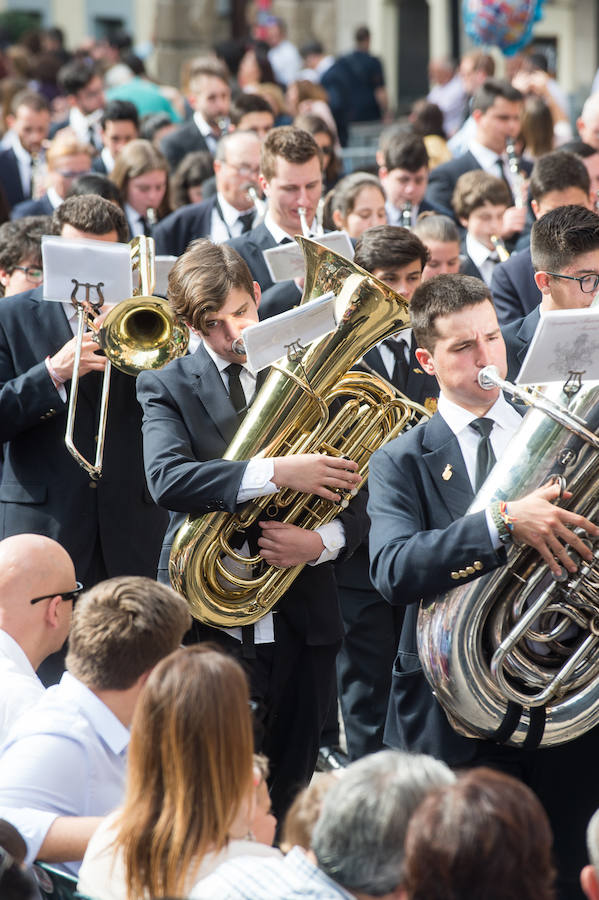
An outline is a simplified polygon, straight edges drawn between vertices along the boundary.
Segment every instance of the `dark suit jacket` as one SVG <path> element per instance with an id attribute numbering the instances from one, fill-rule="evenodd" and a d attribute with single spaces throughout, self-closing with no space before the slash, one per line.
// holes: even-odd
<path id="1" fill-rule="evenodd" d="M 507 380 L 512 381 L 517 377 L 527 352 L 540 318 L 540 307 L 536 306 L 526 317 L 509 323 L 502 328 L 502 333 L 506 346 L 508 367 Z"/>
<path id="2" fill-rule="evenodd" d="M 381 376 L 393 382 L 394 386 L 415 402 L 424 406 L 428 400 L 430 409 L 430 401 L 437 398 L 439 394 L 439 386 L 435 377 L 429 375 L 423 371 L 415 355 L 416 344 L 412 334 L 408 377 L 404 383 L 397 383 L 390 378 L 378 348 L 375 347 L 364 355 L 364 361 Z"/>
<path id="3" fill-rule="evenodd" d="M 476 277 L 484 281 L 482 274 L 468 253 L 466 247 L 466 243 L 465 239 L 461 241 L 460 250 L 460 274 Z"/>
<path id="4" fill-rule="evenodd" d="M 153 236 L 156 242 L 156 250 L 157 254 L 180 256 L 185 250 L 190 242 L 195 239 L 210 236 L 211 218 L 216 202 L 216 196 L 199 203 L 189 204 L 179 208 L 160 221 L 153 230 Z"/>
<path id="5" fill-rule="evenodd" d="M 259 307 L 259 319 L 263 320 L 291 309 L 299 304 L 303 294 L 292 279 L 272 284 L 268 289 L 263 292 Z"/>
<path id="6" fill-rule="evenodd" d="M 19 203 L 14 206 L 11 212 L 11 219 L 15 220 L 24 217 L 29 216 L 52 215 L 54 210 L 46 192 L 42 197 L 37 200 L 26 200 Z"/>
<path id="7" fill-rule="evenodd" d="M 506 562 L 505 550 L 494 550 L 488 534 L 484 511 L 468 516 L 463 516 L 474 495 L 456 437 L 440 415 L 436 413 L 431 420 L 402 435 L 373 454 L 370 467 L 368 511 L 371 519 L 370 540 L 371 576 L 376 587 L 389 602 L 407 607 L 394 669 L 385 740 L 390 745 L 432 754 L 451 764 L 463 764 L 472 758 L 480 741 L 463 738 L 453 731 L 426 680 L 418 657 L 416 635 L 419 600 L 429 599 L 456 586 L 450 572 L 480 563 L 479 575 L 488 572 Z M 442 474 L 449 464 L 452 472 L 451 479 L 443 479 Z M 459 583 L 471 580 L 476 576 L 465 576 Z"/>
<path id="8" fill-rule="evenodd" d="M 431 171 L 425 198 L 429 202 L 437 207 L 441 207 L 449 211 L 453 210 L 451 200 L 457 182 L 460 176 L 466 172 L 482 168 L 472 153 L 468 150 L 466 153 L 436 167 Z M 524 160 L 520 160 L 520 167 L 528 175 L 532 168 L 532 164 Z"/>
<path id="9" fill-rule="evenodd" d="M 22 185 L 16 156 L 12 147 L 0 152 L 0 183 L 3 187 L 7 202 L 11 208 L 25 200 L 31 195 L 25 192 Z"/>
<path id="10" fill-rule="evenodd" d="M 47 373 L 44 361 L 73 337 L 61 304 L 42 300 L 42 288 L 4 299 L 0 305 L 0 443 L 5 443 L 4 469 L 0 492 L 0 539 L 13 534 L 31 532 L 48 535 L 62 544 L 70 553 L 78 573 L 84 573 L 99 542 L 110 575 L 137 574 L 155 577 L 160 547 L 167 522 L 165 514 L 153 504 L 146 487 L 143 471 L 141 431 L 141 410 L 135 399 L 135 379 L 116 371 L 112 372 L 103 474 L 99 481 L 94 483 L 68 452 L 64 443 L 66 408 Z M 94 436 L 97 431 L 100 376 L 90 372 L 80 379 L 75 443 L 88 459 L 96 453 Z"/>
<path id="11" fill-rule="evenodd" d="M 92 160 L 91 167 L 91 171 L 104 175 L 108 175 L 107 168 L 102 158 L 99 154 Z"/>
<path id="12" fill-rule="evenodd" d="M 497 265 L 493 273 L 491 284 L 491 290 L 499 322 L 502 325 L 522 318 L 538 306 L 541 300 L 541 294 L 534 280 L 534 270 L 532 265 L 530 249 L 511 255 L 510 259 Z"/>
<path id="13" fill-rule="evenodd" d="M 191 119 L 181 125 L 175 130 L 164 137 L 161 142 L 161 149 L 168 161 L 170 167 L 173 172 L 187 153 L 195 151 L 208 151 L 209 149 L 205 140 L 198 128 L 193 119 Z"/>
<path id="14" fill-rule="evenodd" d="M 143 409 L 144 460 L 149 489 L 158 504 L 172 512 L 161 556 L 161 567 L 166 569 L 173 537 L 188 513 L 199 514 L 218 511 L 237 512 L 237 493 L 248 461 L 228 461 L 221 458 L 237 429 L 237 417 L 218 370 L 202 345 L 194 354 L 171 362 L 162 371 L 141 373 L 137 381 L 137 395 Z M 306 566 L 290 590 L 277 606 L 278 610 L 311 645 L 329 644 L 341 638 L 342 629 L 332 563 L 312 567 Z M 359 495 L 341 515 L 346 537 L 346 547 L 340 559 L 344 558 L 356 549 L 363 537 L 366 523 L 362 500 Z"/>
<path id="15" fill-rule="evenodd" d="M 253 279 L 258 282 L 263 292 L 270 288 L 274 283 L 271 278 L 263 256 L 263 251 L 273 247 L 277 244 L 263 222 L 245 234 L 226 242 L 231 246 L 243 257 L 251 271 Z"/>

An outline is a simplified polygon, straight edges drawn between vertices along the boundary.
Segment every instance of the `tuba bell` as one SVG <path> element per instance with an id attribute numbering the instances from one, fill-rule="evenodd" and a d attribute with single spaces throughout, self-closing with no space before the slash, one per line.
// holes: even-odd
<path id="1" fill-rule="evenodd" d="M 430 415 L 424 408 L 410 402 L 381 379 L 348 369 L 380 340 L 409 325 L 408 302 L 357 265 L 309 239 L 297 237 L 305 257 L 306 275 L 302 304 L 333 290 L 336 297 L 336 330 L 274 365 L 223 458 L 243 461 L 258 455 L 265 457 L 307 453 L 326 453 L 350 458 L 358 463 L 362 484 L 366 481 L 370 454 L 404 428 Z M 175 536 L 169 563 L 170 584 L 187 599 L 192 615 L 208 625 L 229 626 L 252 624 L 269 612 L 299 574 L 304 565 L 282 569 L 267 565 L 257 553 L 248 557 L 237 550 L 260 519 L 273 518 L 313 529 L 332 520 L 350 502 L 352 494 L 343 495 L 340 504 L 285 488 L 276 494 L 248 502 L 240 513 L 211 513 L 198 517 L 188 517 Z M 333 414 L 329 407 L 337 399 L 340 408 Z"/>
<path id="2" fill-rule="evenodd" d="M 528 546 L 510 547 L 507 564 L 420 607 L 418 622 L 418 650 L 425 674 L 454 729 L 461 734 L 529 748 L 558 745 L 580 736 L 599 722 L 599 542 L 582 532 L 584 542 L 595 551 L 592 564 L 575 557 L 579 569 L 573 575 L 563 570 L 557 579 L 535 549 Z M 550 386 L 541 393 L 529 392 L 505 382 L 489 367 L 484 378 L 532 405 L 466 514 L 483 510 L 496 500 L 517 500 L 554 478 L 573 495 L 559 504 L 594 521 L 598 516 L 599 384 L 574 382 Z"/>

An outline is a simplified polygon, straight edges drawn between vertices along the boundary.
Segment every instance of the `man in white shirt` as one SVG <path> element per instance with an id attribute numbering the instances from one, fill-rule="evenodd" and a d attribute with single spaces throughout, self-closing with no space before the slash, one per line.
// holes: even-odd
<path id="1" fill-rule="evenodd" d="M 59 685 L 49 688 L 37 704 L 17 721 L 0 752 L 0 815 L 18 828 L 28 846 L 27 861 L 40 860 L 64 863 L 66 871 L 76 872 L 88 841 L 100 818 L 122 802 L 130 724 L 138 697 L 150 671 L 158 661 L 177 648 L 191 621 L 185 600 L 170 589 L 144 577 L 122 576 L 97 585 L 82 597 L 74 613 L 65 673 Z"/>
<path id="2" fill-rule="evenodd" d="M 57 542 L 40 535 L 24 534 L 10 537 L 0 542 L 0 680 L 2 687 L 0 694 L 0 743 L 4 742 L 12 725 L 25 710 L 36 702 L 45 691 L 35 672 L 44 659 L 61 648 L 68 635 L 74 601 L 81 588 L 76 581 L 73 564 L 68 554 Z"/>
<path id="3" fill-rule="evenodd" d="M 95 68 L 82 60 L 75 60 L 68 63 L 60 69 L 57 77 L 58 85 L 66 96 L 70 108 L 68 119 L 54 124 L 50 133 L 51 138 L 64 127 L 70 127 L 81 141 L 91 144 L 95 151 L 99 152 L 102 147 L 100 128 L 100 121 L 105 102 L 104 87 L 102 78 Z"/>
<path id="4" fill-rule="evenodd" d="M 286 23 L 281 18 L 271 17 L 268 22 L 266 36 L 267 43 L 269 44 L 268 59 L 272 67 L 277 82 L 286 86 L 298 78 L 302 65 L 302 58 L 297 48 L 287 37 Z"/>
<path id="5" fill-rule="evenodd" d="M 99 155 L 94 161 L 93 170 L 103 174 L 110 175 L 114 167 L 116 159 L 125 145 L 138 137 L 139 129 L 139 118 L 136 106 L 131 101 L 115 99 L 108 102 L 100 120 L 100 131 L 102 143 L 102 149 Z"/>
<path id="6" fill-rule="evenodd" d="M 56 208 L 61 205 L 74 181 L 79 177 L 90 172 L 93 154 L 93 149 L 89 143 L 82 141 L 69 130 L 63 130 L 50 142 L 46 154 L 47 170 L 45 180 L 46 192 L 37 199 L 27 200 L 13 207 L 11 218 L 15 219 L 33 215 L 51 215 Z"/>
<path id="7" fill-rule="evenodd" d="M 584 825 L 599 802 L 598 789 L 570 782 L 566 796 L 554 793 L 562 771 L 576 771 L 594 765 L 599 735 L 597 727 L 567 744 L 538 750 L 509 746 L 498 741 L 465 737 L 454 729 L 428 683 L 419 659 L 417 637 L 419 604 L 506 564 L 506 545 L 514 541 L 534 548 L 556 578 L 578 571 L 577 555 L 590 562 L 594 555 L 572 528 L 582 528 L 592 538 L 599 536 L 599 528 L 589 520 L 556 504 L 560 491 L 559 484 L 547 484 L 516 501 L 506 497 L 504 506 L 498 501 L 472 514 L 465 513 L 496 459 L 500 459 L 522 420 L 497 387 L 487 391 L 478 384 L 479 370 L 493 364 L 505 378 L 506 354 L 489 290 L 480 279 L 461 275 L 440 275 L 423 283 L 411 299 L 411 319 L 418 346 L 416 354 L 423 369 L 437 378 L 440 388 L 438 412 L 427 422 L 398 437 L 373 455 L 370 467 L 369 492 L 371 578 L 389 603 L 405 607 L 405 616 L 394 668 L 385 736 L 387 745 L 431 754 L 453 766 L 489 765 L 517 776 L 533 788 L 545 806 L 552 825 L 560 874 L 571 891 L 578 878 L 584 852 Z M 577 896 L 564 890 L 563 896 Z"/>
<path id="8" fill-rule="evenodd" d="M 50 114 L 48 104 L 44 97 L 32 91 L 26 90 L 18 93 L 13 100 L 10 113 L 7 117 L 9 131 L 5 137 L 0 155 L 0 183 L 10 208 L 36 194 L 36 181 L 43 170 L 43 146 L 50 128 Z"/>
<path id="9" fill-rule="evenodd" d="M 225 133 L 228 127 L 228 118 L 231 95 L 227 71 L 218 61 L 210 58 L 198 58 L 191 63 L 188 75 L 188 89 L 187 98 L 194 112 L 193 118 L 165 136 L 161 143 L 161 148 L 168 160 L 170 166 L 173 171 L 186 154 L 193 151 L 207 151 L 214 155 L 219 138 Z"/>

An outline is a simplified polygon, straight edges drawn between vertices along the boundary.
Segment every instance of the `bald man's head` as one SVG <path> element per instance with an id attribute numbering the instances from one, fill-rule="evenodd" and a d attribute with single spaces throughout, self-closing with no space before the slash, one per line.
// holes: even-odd
<path id="1" fill-rule="evenodd" d="M 50 538 L 34 534 L 24 534 L 8 537 L 0 542 L 0 627 L 18 642 L 35 667 L 48 655 L 61 647 L 67 637 L 72 610 L 72 601 L 62 601 L 60 594 L 74 589 L 76 585 L 75 572 L 71 558 L 62 546 Z M 42 596 L 49 598 L 32 605 L 31 599 Z"/>

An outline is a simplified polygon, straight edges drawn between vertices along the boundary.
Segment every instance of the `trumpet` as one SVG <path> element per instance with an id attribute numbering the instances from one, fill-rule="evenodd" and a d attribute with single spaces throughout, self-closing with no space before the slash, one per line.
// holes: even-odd
<path id="1" fill-rule="evenodd" d="M 297 211 L 299 215 L 302 231 L 302 235 L 305 237 L 310 237 L 310 229 L 306 217 L 307 208 L 299 206 Z"/>
<path id="2" fill-rule="evenodd" d="M 495 235 L 491 235 L 490 240 L 494 247 L 501 262 L 505 262 L 510 258 L 510 254 L 505 245 L 503 241 L 499 236 Z"/>
<path id="3" fill-rule="evenodd" d="M 132 266 L 139 271 L 139 286 L 132 297 L 119 303 L 107 314 L 101 327 L 94 324 L 104 302 L 101 288 L 104 284 L 86 285 L 86 299 L 78 300 L 77 293 L 80 285 L 76 282 L 70 299 L 78 310 L 75 356 L 67 416 L 65 444 L 70 453 L 94 481 L 101 478 L 112 366 L 126 374 L 136 376 L 141 370 L 161 368 L 172 359 L 185 354 L 189 341 L 189 332 L 173 313 L 167 301 L 151 295 L 154 288 L 154 240 L 146 237 L 137 237 L 130 243 Z M 95 338 L 107 357 L 102 384 L 95 462 L 88 461 L 74 444 L 74 433 L 80 372 L 82 344 L 86 326 L 95 331 Z M 91 287 L 96 288 L 97 300 L 90 299 Z"/>

